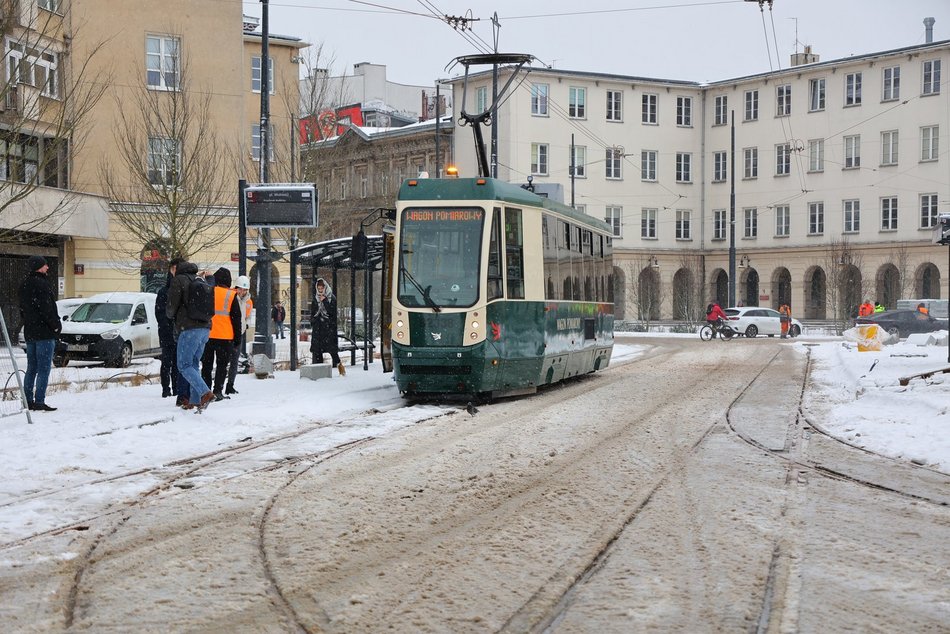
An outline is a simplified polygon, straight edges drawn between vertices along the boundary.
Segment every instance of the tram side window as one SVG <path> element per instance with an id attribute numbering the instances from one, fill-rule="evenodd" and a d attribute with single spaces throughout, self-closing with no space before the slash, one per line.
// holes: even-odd
<path id="1" fill-rule="evenodd" d="M 503 297 L 501 253 L 501 237 L 500 208 L 494 208 L 492 214 L 492 219 L 489 250 L 488 256 L 487 279 L 487 297 L 488 301 Z"/>
<path id="2" fill-rule="evenodd" d="M 571 224 L 571 250 L 572 272 L 572 299 L 576 301 L 582 300 L 583 257 L 581 239 L 581 228 Z"/>
<path id="3" fill-rule="evenodd" d="M 558 243 L 557 247 L 558 265 L 560 277 L 557 281 L 560 291 L 560 299 L 565 300 L 571 300 L 572 296 L 571 283 L 571 264 L 569 247 L 570 241 L 570 227 L 565 221 L 557 220 L 558 232 Z"/>
<path id="4" fill-rule="evenodd" d="M 605 251 L 604 255 L 607 274 L 607 301 L 610 303 L 614 303 L 615 299 L 614 292 L 614 275 L 612 263 L 612 238 L 608 235 L 605 239 Z"/>
<path id="5" fill-rule="evenodd" d="M 582 247 L 583 269 L 583 299 L 586 301 L 594 301 L 595 297 L 593 287 L 593 281 L 595 274 L 595 262 L 593 257 L 592 244 L 592 234 L 590 230 L 582 229 Z"/>
<path id="6" fill-rule="evenodd" d="M 559 298 L 560 277 L 558 271 L 556 219 L 545 213 L 542 217 L 543 261 L 545 284 L 545 299 L 552 300 Z"/>
<path id="7" fill-rule="evenodd" d="M 522 218 L 522 211 L 518 209 L 505 208 L 505 237 L 507 280 L 507 295 L 509 299 L 525 299 L 524 289 L 523 241 Z"/>

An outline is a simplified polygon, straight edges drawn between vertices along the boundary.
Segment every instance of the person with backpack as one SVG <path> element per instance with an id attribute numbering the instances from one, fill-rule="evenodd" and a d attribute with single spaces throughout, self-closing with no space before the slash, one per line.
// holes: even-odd
<path id="1" fill-rule="evenodd" d="M 177 345 L 175 335 L 174 322 L 167 315 L 168 292 L 176 273 L 177 267 L 183 260 L 176 257 L 169 261 L 165 285 L 157 291 L 155 303 L 155 314 L 158 325 L 159 340 L 162 352 L 161 356 L 160 377 L 163 398 L 179 394 L 182 383 L 177 367 Z M 179 400 L 184 398 L 183 393 Z"/>
<path id="2" fill-rule="evenodd" d="M 205 383 L 213 386 L 213 394 L 216 401 L 220 401 L 226 398 L 223 393 L 233 350 L 240 345 L 242 333 L 242 319 L 241 304 L 237 301 L 237 292 L 230 288 L 232 280 L 230 271 L 222 266 L 212 275 L 215 281 L 214 294 L 214 313 L 212 317 L 209 338 L 205 346 L 202 358 L 202 377 Z M 213 384 L 212 381 L 212 369 L 214 369 Z"/>
<path id="3" fill-rule="evenodd" d="M 177 337 L 177 364 L 179 372 L 189 385 L 190 395 L 181 404 L 182 409 L 204 408 L 214 397 L 212 390 L 202 377 L 198 366 L 210 334 L 211 320 L 214 310 L 214 291 L 198 273 L 198 267 L 193 263 L 185 261 L 178 265 L 175 276 L 169 288 L 166 310 L 167 317 L 174 321 Z"/>

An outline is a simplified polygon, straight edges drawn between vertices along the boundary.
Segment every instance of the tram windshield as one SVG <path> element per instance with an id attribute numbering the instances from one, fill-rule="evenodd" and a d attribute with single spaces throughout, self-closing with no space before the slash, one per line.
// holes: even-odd
<path id="1" fill-rule="evenodd" d="M 408 307 L 429 307 L 437 311 L 444 307 L 471 307 L 479 297 L 479 267 L 483 225 L 485 214 L 483 208 L 422 208 L 416 207 L 404 209 L 401 219 L 397 292 L 399 302 Z"/>

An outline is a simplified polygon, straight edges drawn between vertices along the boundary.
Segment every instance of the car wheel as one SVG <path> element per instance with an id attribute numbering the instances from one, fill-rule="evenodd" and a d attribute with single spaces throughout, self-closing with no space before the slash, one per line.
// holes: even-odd
<path id="1" fill-rule="evenodd" d="M 900 335 L 899 328 L 895 326 L 891 326 L 891 327 L 887 329 L 888 334 L 900 337 Z"/>
<path id="2" fill-rule="evenodd" d="M 754 325 L 749 325 L 745 332 L 745 336 L 749 338 L 753 338 L 757 336 L 758 332 L 758 328 Z"/>
<path id="3" fill-rule="evenodd" d="M 132 356 L 132 347 L 131 343 L 125 343 L 120 354 L 115 363 L 116 367 L 124 368 L 129 366 L 131 364 Z"/>
<path id="4" fill-rule="evenodd" d="M 53 358 L 53 366 L 59 368 L 68 366 L 69 359 L 68 355 L 62 354 L 64 355 L 55 355 Z"/>
<path id="5" fill-rule="evenodd" d="M 792 325 L 789 331 L 790 335 L 793 337 L 797 337 L 801 335 L 801 331 L 800 327 L 796 325 Z"/>

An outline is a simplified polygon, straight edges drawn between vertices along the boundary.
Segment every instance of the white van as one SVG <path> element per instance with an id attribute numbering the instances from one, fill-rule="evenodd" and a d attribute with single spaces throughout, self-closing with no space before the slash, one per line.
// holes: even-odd
<path id="1" fill-rule="evenodd" d="M 930 317 L 944 319 L 948 318 L 948 299 L 905 299 L 903 300 L 898 300 L 896 308 L 899 310 L 915 310 L 919 304 L 923 304 L 928 309 Z"/>
<path id="2" fill-rule="evenodd" d="M 160 356 L 161 352 L 155 309 L 156 294 L 150 293 L 125 292 L 113 292 L 94 295 L 86 299 L 62 322 L 63 327 L 58 339 L 54 356 L 54 366 L 63 367 L 71 360 L 96 360 L 119 367 L 127 367 L 133 358 Z"/>

